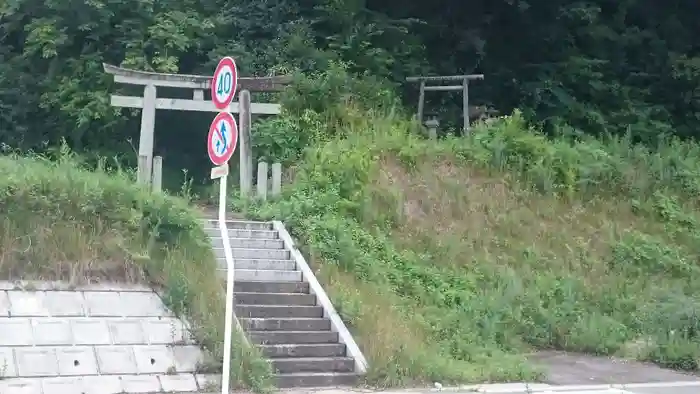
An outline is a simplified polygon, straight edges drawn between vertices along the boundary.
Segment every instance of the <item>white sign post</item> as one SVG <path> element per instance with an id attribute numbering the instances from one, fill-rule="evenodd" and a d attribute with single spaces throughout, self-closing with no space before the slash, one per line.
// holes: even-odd
<path id="1" fill-rule="evenodd" d="M 234 97 L 237 88 L 238 78 L 235 62 L 231 57 L 225 57 L 219 63 L 214 74 L 211 86 L 212 100 L 217 109 L 221 110 L 214 119 L 210 127 L 207 142 L 207 150 L 210 159 L 215 166 L 210 174 L 212 179 L 219 178 L 219 201 L 218 218 L 224 249 L 224 253 L 227 265 L 225 320 L 222 385 L 222 394 L 229 394 L 230 382 L 231 351 L 233 315 L 234 262 L 226 222 L 226 203 L 228 168 L 228 162 L 235 151 L 238 140 L 238 127 L 234 117 L 224 110 L 228 108 Z"/>

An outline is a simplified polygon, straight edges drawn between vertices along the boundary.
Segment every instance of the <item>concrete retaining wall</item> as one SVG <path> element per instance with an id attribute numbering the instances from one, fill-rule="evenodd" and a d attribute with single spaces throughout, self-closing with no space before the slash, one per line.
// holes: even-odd
<path id="1" fill-rule="evenodd" d="M 0 282 L 0 394 L 99 394 L 159 392 L 192 392 L 209 388 L 216 377 L 196 375 L 204 355 L 191 339 L 185 325 L 166 309 L 157 295 L 148 287 L 121 285 L 96 285 L 73 289 L 64 284 L 47 282 L 28 284 Z"/>

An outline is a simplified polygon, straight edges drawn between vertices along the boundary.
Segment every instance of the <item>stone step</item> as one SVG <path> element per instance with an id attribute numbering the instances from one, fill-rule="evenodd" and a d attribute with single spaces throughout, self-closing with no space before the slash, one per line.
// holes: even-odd
<path id="1" fill-rule="evenodd" d="M 291 271 L 296 270 L 296 263 L 292 260 L 278 260 L 256 259 L 236 259 L 234 262 L 236 269 L 247 269 L 268 270 Z M 223 263 L 225 267 L 225 260 L 223 260 Z M 222 260 L 218 261 L 222 262 Z"/>
<path id="2" fill-rule="evenodd" d="M 346 357 L 307 357 L 305 358 L 280 358 L 272 360 L 272 366 L 277 372 L 282 374 L 289 373 L 314 372 L 354 372 L 354 362 L 352 358 Z"/>
<path id="3" fill-rule="evenodd" d="M 229 238 L 230 244 L 232 248 L 255 249 L 276 249 L 274 250 L 284 249 L 284 244 L 283 240 L 277 239 L 265 239 L 243 238 Z M 210 240 L 213 248 L 219 249 L 223 249 L 223 238 L 219 236 L 210 236 Z"/>
<path id="4" fill-rule="evenodd" d="M 266 270 L 234 269 L 234 280 L 239 281 L 277 282 L 302 282 L 302 271 L 280 270 Z M 226 269 L 222 267 L 218 269 L 222 274 L 224 278 L 225 276 Z"/>
<path id="5" fill-rule="evenodd" d="M 300 306 L 278 305 L 236 305 L 235 307 L 238 318 L 323 318 L 323 308 L 319 306 Z"/>
<path id="6" fill-rule="evenodd" d="M 247 292 L 270 293 L 309 293 L 309 284 L 306 282 L 279 282 L 257 281 L 244 281 L 239 278 L 235 278 L 234 287 L 234 292 Z"/>
<path id="7" fill-rule="evenodd" d="M 322 331 L 331 329 L 331 323 L 329 319 L 321 318 L 240 318 L 240 322 L 244 329 L 253 331 Z"/>
<path id="8" fill-rule="evenodd" d="M 249 331 L 248 335 L 251 342 L 258 345 L 291 344 L 308 344 L 331 343 L 338 343 L 338 333 L 330 331 Z"/>
<path id="9" fill-rule="evenodd" d="M 274 376 L 276 387 L 281 388 L 306 387 L 350 386 L 353 386 L 358 383 L 359 379 L 358 375 L 354 373 L 344 373 L 333 372 L 329 373 L 300 373 L 278 374 Z"/>
<path id="10" fill-rule="evenodd" d="M 230 238 L 237 238 L 260 239 L 279 239 L 279 235 L 277 231 L 273 230 L 262 230 L 240 229 L 234 229 L 228 228 L 228 234 Z M 209 237 L 221 237 L 221 232 L 219 228 L 218 229 L 218 223 L 213 227 L 208 227 L 204 229 L 206 233 Z"/>
<path id="11" fill-rule="evenodd" d="M 258 347 L 262 352 L 265 357 L 272 358 L 297 357 L 341 357 L 346 356 L 346 349 L 344 344 L 329 343 L 331 344 L 287 344 L 265 345 L 258 345 Z"/>
<path id="12" fill-rule="evenodd" d="M 245 230 L 263 230 L 272 231 L 273 227 L 271 222 L 246 221 L 240 220 L 227 220 L 226 225 L 228 229 Z M 214 228 L 218 229 L 218 220 L 214 219 L 204 219 L 202 220 L 205 231 L 209 229 Z"/>
<path id="13" fill-rule="evenodd" d="M 290 260 L 290 255 L 289 251 L 282 249 L 260 249 L 236 248 L 232 246 L 232 252 L 234 259 L 259 259 L 282 260 Z M 225 259 L 224 248 L 222 247 L 214 247 L 213 250 L 214 254 L 217 259 Z"/>
<path id="14" fill-rule="evenodd" d="M 260 293 L 236 292 L 234 295 L 236 304 L 241 305 L 312 305 L 310 306 L 316 305 L 316 297 L 310 294 L 288 293 Z"/>
<path id="15" fill-rule="evenodd" d="M 284 271 L 296 271 L 296 263 L 291 260 L 278 260 L 256 259 L 234 259 L 235 269 L 252 270 L 261 270 Z M 227 266 L 227 261 L 223 258 L 218 258 L 217 260 L 218 270 L 226 270 Z"/>

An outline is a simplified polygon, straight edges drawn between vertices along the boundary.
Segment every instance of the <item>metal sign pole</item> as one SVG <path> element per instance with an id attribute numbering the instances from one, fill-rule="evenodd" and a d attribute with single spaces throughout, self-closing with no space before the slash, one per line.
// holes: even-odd
<path id="1" fill-rule="evenodd" d="M 226 298 L 225 313 L 224 347 L 223 358 L 222 385 L 222 394 L 228 394 L 230 385 L 231 355 L 233 316 L 234 268 L 234 264 L 231 247 L 226 224 L 226 206 L 227 184 L 227 175 L 223 175 L 219 180 L 219 226 L 222 237 L 225 257 L 227 264 Z"/>
<path id="2" fill-rule="evenodd" d="M 226 204 L 228 169 L 228 162 L 235 150 L 238 139 L 238 127 L 232 115 L 225 111 L 231 103 L 237 89 L 238 76 L 236 64 L 232 58 L 226 56 L 219 63 L 215 71 L 211 85 L 212 100 L 217 109 L 221 110 L 210 127 L 207 145 L 208 153 L 211 161 L 216 167 L 212 169 L 211 179 L 219 178 L 219 200 L 218 219 L 227 267 L 224 342 L 222 379 L 221 390 L 222 394 L 229 394 L 230 386 L 231 354 L 234 304 L 234 261 L 228 232 L 226 224 Z"/>

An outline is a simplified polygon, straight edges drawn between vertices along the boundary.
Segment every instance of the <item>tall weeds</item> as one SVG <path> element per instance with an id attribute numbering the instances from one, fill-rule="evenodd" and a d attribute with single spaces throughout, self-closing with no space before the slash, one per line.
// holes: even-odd
<path id="1" fill-rule="evenodd" d="M 686 370 L 697 370 L 700 348 L 698 344 L 699 244 L 700 229 L 695 211 L 700 180 L 700 150 L 697 145 L 672 140 L 660 141 L 656 150 L 632 145 L 627 139 L 551 139 L 528 127 L 518 113 L 474 128 L 471 137 L 428 141 L 415 134 L 413 125 L 397 111 L 366 111 L 351 106 L 334 113 L 333 132 L 306 130 L 328 136 L 313 141 L 296 167 L 294 180 L 280 200 L 250 207 L 255 217 L 284 219 L 325 277 L 335 303 L 358 336 L 373 369 L 368 379 L 374 384 L 393 385 L 432 380 L 459 381 L 517 380 L 536 377 L 539 373 L 528 365 L 525 355 L 538 348 L 556 348 L 600 354 L 619 354 Z M 390 327 L 411 327 L 409 334 L 399 330 L 392 336 Z"/>

